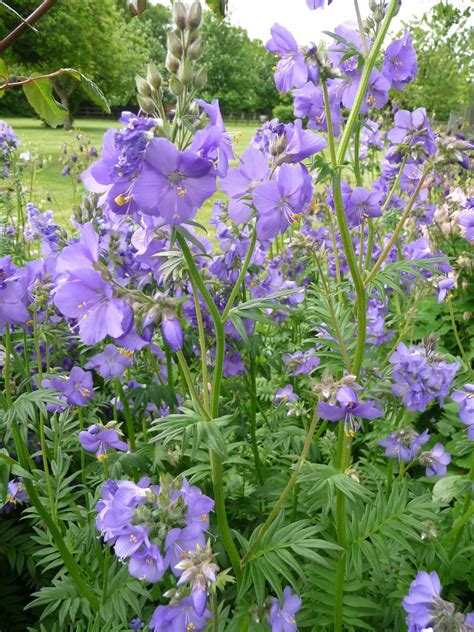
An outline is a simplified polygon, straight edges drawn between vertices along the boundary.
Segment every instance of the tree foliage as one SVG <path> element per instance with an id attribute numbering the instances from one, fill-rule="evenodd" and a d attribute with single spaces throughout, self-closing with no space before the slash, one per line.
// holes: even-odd
<path id="1" fill-rule="evenodd" d="M 473 29 L 470 25 L 473 12 L 473 6 L 462 6 L 462 2 L 451 3 L 440 0 L 430 11 L 408 26 L 418 58 L 419 71 L 415 80 L 399 97 L 402 107 L 425 107 L 427 111 L 434 114 L 438 120 L 447 121 L 451 111 L 461 111 L 472 102 L 474 95 L 472 78 L 473 68 L 472 54 L 473 40 Z"/>

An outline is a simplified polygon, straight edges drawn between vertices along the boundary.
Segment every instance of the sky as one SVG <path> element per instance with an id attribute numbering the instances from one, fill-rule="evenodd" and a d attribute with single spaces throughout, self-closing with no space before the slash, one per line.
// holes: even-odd
<path id="1" fill-rule="evenodd" d="M 334 0 L 330 6 L 312 11 L 308 10 L 305 0 L 229 0 L 229 9 L 230 19 L 233 24 L 244 28 L 248 31 L 251 38 L 257 38 L 266 42 L 270 36 L 270 28 L 277 21 L 290 30 L 300 44 L 304 45 L 312 41 L 318 42 L 321 38 L 321 32 L 326 30 L 333 31 L 335 26 L 346 21 L 355 21 L 354 0 Z M 393 30 L 397 31 L 401 26 L 402 21 L 408 21 L 415 16 L 419 17 L 438 1 L 436 0 L 403 0 L 400 12 L 393 24 Z M 369 15 L 368 0 L 359 0 L 360 9 L 363 17 Z M 169 0 L 151 0 L 155 3 L 158 2 L 169 5 Z M 461 3 L 464 0 L 454 0 Z"/>

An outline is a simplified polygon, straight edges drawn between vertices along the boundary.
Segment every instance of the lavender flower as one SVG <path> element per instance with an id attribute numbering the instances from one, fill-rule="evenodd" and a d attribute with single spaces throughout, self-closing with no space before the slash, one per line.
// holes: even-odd
<path id="1" fill-rule="evenodd" d="M 275 396 L 274 401 L 275 405 L 278 405 L 283 402 L 291 402 L 295 401 L 299 399 L 297 394 L 293 390 L 293 386 L 289 384 L 278 390 Z"/>
<path id="2" fill-rule="evenodd" d="M 104 461 L 107 457 L 107 449 L 113 449 L 121 451 L 128 451 L 128 444 L 120 440 L 118 431 L 114 428 L 110 428 L 94 424 L 86 430 L 79 433 L 79 440 L 85 451 L 94 452 L 99 461 Z"/>
<path id="3" fill-rule="evenodd" d="M 409 463 L 417 457 L 421 450 L 421 446 L 425 444 L 429 439 L 429 434 L 426 429 L 422 434 L 418 434 L 410 428 L 404 428 L 391 434 L 385 439 L 378 442 L 380 446 L 385 447 L 385 456 Z"/>
<path id="4" fill-rule="evenodd" d="M 127 351 L 112 344 L 107 344 L 104 348 L 103 352 L 95 355 L 86 363 L 85 368 L 90 369 L 94 368 L 103 378 L 108 378 L 121 376 L 126 369 L 132 365 L 132 353 Z"/>
<path id="5" fill-rule="evenodd" d="M 422 632 L 430 630 L 440 630 L 464 632 L 468 632 L 473 629 L 472 624 L 472 614 L 465 615 L 457 612 L 453 603 L 442 600 L 441 595 L 442 587 L 438 576 L 435 571 L 428 573 L 424 571 L 420 571 L 410 586 L 408 594 L 403 600 L 403 606 L 408 615 L 406 621 L 408 632 Z"/>
<path id="6" fill-rule="evenodd" d="M 163 138 L 154 138 L 148 145 L 145 155 L 145 162 L 141 173 L 136 182 L 133 197 L 137 205 L 142 212 L 160 217 L 164 223 L 175 225 L 193 219 L 198 209 L 216 190 L 216 178 L 214 169 L 211 161 L 201 157 L 198 153 L 190 150 L 180 152 L 173 143 Z"/>
<path id="7" fill-rule="evenodd" d="M 79 367 L 73 367 L 68 377 L 60 376 L 56 376 L 51 379 L 43 379 L 41 383 L 43 387 L 56 390 L 63 394 L 63 397 L 60 397 L 60 401 L 67 405 L 81 407 L 86 406 L 93 396 L 93 382 L 92 373 L 85 371 Z"/>
<path id="8" fill-rule="evenodd" d="M 200 615 L 197 614 L 193 606 L 192 597 L 187 597 L 175 604 L 167 606 L 159 605 L 153 614 L 148 628 L 154 632 L 183 632 L 188 631 L 198 632 L 204 629 L 208 619 L 212 618 L 212 613 L 207 609 Z"/>
<path id="9" fill-rule="evenodd" d="M 345 432 L 349 436 L 354 436 L 356 430 L 361 426 L 357 418 L 364 419 L 373 419 L 383 416 L 383 412 L 374 406 L 371 401 L 360 402 L 356 393 L 350 386 L 343 386 L 337 390 L 336 399 L 336 405 L 329 404 L 325 402 L 319 402 L 317 410 L 319 416 L 332 422 L 344 421 Z"/>
<path id="10" fill-rule="evenodd" d="M 386 51 L 382 69 L 382 73 L 392 82 L 392 87 L 397 90 L 401 90 L 408 84 L 412 82 L 416 75 L 418 70 L 416 53 L 413 47 L 409 33 L 405 30 L 402 38 L 389 45 Z"/>
<path id="11" fill-rule="evenodd" d="M 370 191 L 362 187 L 355 187 L 348 197 L 345 206 L 345 210 L 349 223 L 353 226 L 357 226 L 367 218 L 380 217 L 382 213 L 380 204 L 382 193 L 380 190 Z"/>
<path id="12" fill-rule="evenodd" d="M 272 38 L 267 42 L 266 46 L 268 50 L 280 58 L 275 69 L 275 81 L 277 88 L 280 92 L 287 92 L 294 87 L 300 87 L 307 81 L 308 71 L 303 54 L 300 50 L 296 41 L 289 31 L 284 27 L 278 24 L 274 24 L 271 29 Z"/>
<path id="13" fill-rule="evenodd" d="M 315 86 L 313 82 L 308 82 L 302 88 L 293 90 L 294 108 L 294 112 L 295 116 L 302 119 L 307 117 L 310 119 L 308 123 L 308 128 L 328 132 L 323 91 L 321 87 Z M 340 98 L 338 92 L 337 86 L 329 86 L 328 92 L 332 126 L 334 135 L 338 136 L 343 119 L 340 106 Z"/>
<path id="14" fill-rule="evenodd" d="M 26 307 L 27 301 L 27 284 L 21 270 L 12 262 L 10 257 L 2 257 L 0 260 L 0 331 L 4 330 L 5 325 L 18 324 L 24 324 L 31 318 Z"/>
<path id="15" fill-rule="evenodd" d="M 474 441 L 474 384 L 469 384 L 464 384 L 463 390 L 456 390 L 451 395 L 451 399 L 459 404 L 459 413 L 461 421 L 468 426 L 468 437 L 470 441 Z"/>
<path id="16" fill-rule="evenodd" d="M 21 478 L 10 480 L 7 486 L 7 491 L 6 502 L 0 509 L 0 515 L 3 514 L 8 513 L 13 509 L 19 504 L 21 505 L 29 501 L 29 499 L 24 486 Z"/>
<path id="17" fill-rule="evenodd" d="M 256 187 L 253 194 L 253 200 L 258 212 L 256 225 L 258 237 L 262 240 L 271 239 L 281 232 L 285 232 L 289 226 L 304 210 L 311 200 L 311 179 L 305 167 L 299 164 L 294 166 L 285 164 L 280 167 L 272 180 L 261 184 Z"/>
<path id="18" fill-rule="evenodd" d="M 287 354 L 283 355 L 283 361 L 289 371 L 289 375 L 294 377 L 303 374 L 310 375 L 315 368 L 320 364 L 320 359 L 315 354 L 316 350 L 313 348 L 305 352 L 298 351 L 292 354 Z"/>
<path id="19" fill-rule="evenodd" d="M 454 377 L 460 365 L 459 363 L 448 363 L 429 351 L 425 346 L 412 346 L 408 348 L 404 343 L 400 343 L 395 351 L 389 358 L 390 363 L 394 366 L 392 374 L 394 381 L 391 389 L 394 394 L 402 397 L 403 403 L 409 412 L 416 411 L 423 412 L 437 397 L 442 403 L 449 392 Z"/>
<path id="20" fill-rule="evenodd" d="M 277 598 L 273 599 L 268 621 L 271 627 L 272 632 L 297 632 L 297 625 L 295 615 L 300 609 L 302 604 L 301 599 L 298 595 L 291 593 L 291 589 L 288 585 L 283 592 L 283 600 L 282 604 Z"/>
<path id="21" fill-rule="evenodd" d="M 164 309 L 162 318 L 161 329 L 164 341 L 173 352 L 176 352 L 183 348 L 184 341 L 184 337 L 180 321 L 174 312 L 168 309 Z"/>
<path id="22" fill-rule="evenodd" d="M 446 451 L 441 443 L 436 443 L 430 451 L 422 453 L 419 458 L 420 464 L 426 468 L 426 475 L 430 477 L 436 475 L 441 477 L 445 475 L 447 470 L 447 466 L 451 461 L 451 455 Z"/>
<path id="23" fill-rule="evenodd" d="M 394 145 L 405 145 L 409 150 L 416 149 L 416 155 L 409 154 L 408 162 L 416 160 L 422 148 L 424 157 L 433 155 L 436 150 L 435 138 L 424 108 L 419 108 L 411 112 L 404 110 L 399 110 L 394 117 L 395 127 L 387 133 L 387 137 Z"/>
<path id="24" fill-rule="evenodd" d="M 20 143 L 12 128 L 4 121 L 0 119 L 0 177 L 5 179 L 9 177 L 11 162 L 11 153 L 18 147 Z"/>

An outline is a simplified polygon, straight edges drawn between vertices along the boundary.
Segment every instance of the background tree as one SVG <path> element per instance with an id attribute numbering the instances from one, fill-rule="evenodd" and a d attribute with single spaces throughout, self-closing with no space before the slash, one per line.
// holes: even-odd
<path id="1" fill-rule="evenodd" d="M 11 72 L 25 73 L 54 71 L 62 67 L 73 67 L 85 74 L 99 85 L 111 103 L 122 104 L 127 103 L 134 93 L 134 74 L 144 68 L 149 56 L 145 41 L 149 35 L 147 22 L 131 21 L 121 12 L 117 10 L 116 0 L 62 0 L 52 7 L 38 24 L 38 33 L 31 31 L 23 34 L 7 52 L 6 58 Z M 54 90 L 61 103 L 73 113 L 84 98 L 76 81 L 68 77 L 59 77 L 54 80 Z M 0 38 L 5 35 L 17 24 L 17 19 L 9 13 L 0 11 Z M 23 16 L 29 14 L 37 3 L 33 0 L 10 0 L 10 5 Z"/>
<path id="2" fill-rule="evenodd" d="M 227 19 L 219 21 L 211 12 L 206 12 L 202 29 L 202 35 L 205 43 L 202 62 L 208 69 L 208 81 L 204 93 L 205 99 L 218 98 L 223 113 L 270 114 L 278 94 L 274 85 L 272 69 L 274 60 L 261 41 L 250 39 L 245 29 L 231 25 Z"/>
<path id="3" fill-rule="evenodd" d="M 411 35 L 418 57 L 419 70 L 415 81 L 401 93 L 397 94 L 397 99 L 404 108 L 425 107 L 430 114 L 434 114 L 438 120 L 447 121 L 451 111 L 461 111 L 474 100 L 474 85 L 472 81 L 474 66 L 472 54 L 474 39 L 473 29 L 470 25 L 474 7 L 468 3 L 456 2 L 457 7 L 448 2 L 440 1 L 423 17 L 407 25 Z"/>

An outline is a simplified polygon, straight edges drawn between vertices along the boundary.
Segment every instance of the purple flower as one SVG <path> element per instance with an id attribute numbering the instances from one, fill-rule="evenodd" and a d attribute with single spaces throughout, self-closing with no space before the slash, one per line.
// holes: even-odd
<path id="1" fill-rule="evenodd" d="M 10 257 L 2 257 L 0 260 L 0 331 L 4 330 L 5 325 L 16 324 L 24 324 L 31 318 L 26 307 L 27 299 L 27 285 L 20 269 L 12 262 Z"/>
<path id="2" fill-rule="evenodd" d="M 272 604 L 269 616 L 269 622 L 272 632 L 297 632 L 297 625 L 295 615 L 301 608 L 302 603 L 300 598 L 297 594 L 292 595 L 291 589 L 288 585 L 283 592 L 283 604 L 277 599 L 273 597 Z"/>
<path id="3" fill-rule="evenodd" d="M 152 544 L 144 547 L 134 552 L 130 557 L 128 565 L 128 571 L 131 576 L 150 583 L 156 583 L 162 578 L 169 565 L 168 559 L 164 559 L 158 547 Z"/>
<path id="4" fill-rule="evenodd" d="M 350 47 L 341 41 L 337 41 L 328 48 L 328 55 L 332 64 L 340 67 L 343 74 L 347 77 L 354 77 L 358 74 L 360 57 L 354 49 L 357 49 L 362 55 L 362 43 L 359 30 L 345 24 L 341 24 L 334 29 L 335 34 L 353 46 Z M 357 54 L 348 54 L 354 52 Z M 370 40 L 368 44 L 370 47 Z"/>
<path id="5" fill-rule="evenodd" d="M 210 123 L 204 130 L 200 130 L 196 133 L 192 144 L 190 150 L 211 161 L 216 168 L 216 173 L 224 178 L 227 174 L 229 162 L 235 158 L 232 146 L 232 140 L 225 127 L 220 110 L 219 101 L 215 98 L 210 104 L 200 99 L 196 99 L 196 103 L 203 109 L 210 119 Z"/>
<path id="6" fill-rule="evenodd" d="M 98 460 L 102 461 L 106 459 L 106 453 L 107 449 L 113 449 L 121 451 L 128 451 L 128 444 L 120 440 L 117 430 L 94 424 L 86 430 L 79 433 L 79 440 L 84 450 L 95 453 Z"/>
<path id="7" fill-rule="evenodd" d="M 73 367 L 68 378 L 56 376 L 51 379 L 42 379 L 42 387 L 55 389 L 65 396 L 61 399 L 66 405 L 77 406 L 85 406 L 93 398 L 93 382 L 92 373 L 85 371 L 79 367 Z"/>
<path id="8" fill-rule="evenodd" d="M 155 632 L 184 632 L 188 630 L 195 632 L 203 630 L 206 625 L 208 619 L 212 618 L 212 613 L 206 608 L 201 616 L 197 614 L 194 608 L 191 597 L 186 597 L 177 604 L 172 606 L 159 605 L 154 612 L 148 627 Z"/>
<path id="9" fill-rule="evenodd" d="M 378 442 L 380 446 L 385 447 L 385 456 L 409 463 L 417 457 L 421 450 L 421 446 L 425 444 L 429 439 L 429 434 L 427 429 L 422 434 L 418 434 L 410 428 L 404 428 L 391 434 L 385 439 Z"/>
<path id="10" fill-rule="evenodd" d="M 173 352 L 176 352 L 182 349 L 184 342 L 184 336 L 180 321 L 176 314 L 169 309 L 165 309 L 162 316 L 161 329 L 164 341 Z"/>
<path id="11" fill-rule="evenodd" d="M 303 129 L 301 120 L 297 120 L 294 124 L 289 124 L 285 126 L 285 130 L 282 136 L 284 140 L 284 148 L 281 154 L 277 158 L 277 163 L 296 163 L 302 161 L 327 147 L 327 143 L 323 137 Z"/>
<path id="12" fill-rule="evenodd" d="M 30 501 L 24 487 L 22 478 L 18 478 L 12 480 L 8 482 L 7 489 L 6 502 L 0 509 L 0 515 L 8 513 L 16 507 L 17 503 L 22 504 Z"/>
<path id="13" fill-rule="evenodd" d="M 224 377 L 232 377 L 244 374 L 244 366 L 241 354 L 238 352 L 231 353 L 226 353 L 224 360 Z"/>
<path id="14" fill-rule="evenodd" d="M 362 187 L 355 187 L 352 191 L 347 200 L 345 207 L 346 215 L 351 226 L 357 226 L 367 218 L 381 217 L 382 213 L 380 203 L 383 191 L 377 190 L 370 191 Z"/>
<path id="15" fill-rule="evenodd" d="M 302 119 L 309 118 L 308 128 L 314 129 L 327 132 L 327 124 L 323 92 L 322 88 L 314 85 L 314 83 L 308 81 L 302 88 L 293 90 L 294 108 L 294 112 L 295 116 Z M 343 120 L 340 105 L 340 100 L 336 86 L 330 86 L 328 89 L 329 103 L 333 132 L 337 137 L 340 132 L 340 126 Z"/>
<path id="16" fill-rule="evenodd" d="M 394 394 L 402 397 L 403 403 L 409 412 L 418 411 L 423 412 L 429 404 L 438 397 L 442 403 L 448 394 L 455 375 L 459 367 L 459 363 L 448 363 L 441 360 L 436 356 L 428 352 L 425 346 L 412 346 L 408 348 L 404 343 L 399 343 L 394 353 L 390 356 L 389 361 L 394 366 L 392 374 L 394 381 L 391 389 Z"/>
<path id="17" fill-rule="evenodd" d="M 263 153 L 254 147 L 248 147 L 239 159 L 239 167 L 230 169 L 227 173 L 226 177 L 220 179 L 220 187 L 230 198 L 239 199 L 247 195 L 251 195 L 257 185 L 267 180 L 270 172 L 267 159 Z"/>
<path id="18" fill-rule="evenodd" d="M 275 396 L 274 401 L 274 405 L 278 405 L 283 402 L 297 401 L 299 399 L 298 394 L 294 393 L 292 385 L 289 384 L 278 390 Z"/>
<path id="19" fill-rule="evenodd" d="M 124 370 L 132 365 L 132 354 L 124 349 L 118 347 L 112 344 L 107 344 L 104 348 L 103 352 L 95 355 L 86 363 L 85 368 L 90 369 L 94 368 L 103 378 L 109 378 L 123 375 Z"/>
<path id="20" fill-rule="evenodd" d="M 434 154 L 436 150 L 435 138 L 424 108 L 419 108 L 411 112 L 404 110 L 399 110 L 394 116 L 395 127 L 387 133 L 387 138 L 395 145 L 405 145 L 409 148 L 416 146 L 422 145 L 427 156 Z M 414 159 L 409 157 L 410 162 Z"/>
<path id="21" fill-rule="evenodd" d="M 283 164 L 278 170 L 272 180 L 261 184 L 256 187 L 253 194 L 253 200 L 257 210 L 257 222 L 256 226 L 259 239 L 264 240 L 271 239 L 281 232 L 285 232 L 289 226 L 305 208 L 310 203 L 312 192 L 311 179 L 305 167 L 299 164 L 295 165 Z"/>
<path id="22" fill-rule="evenodd" d="M 471 206 L 462 211 L 459 215 L 458 221 L 460 225 L 465 229 L 465 239 L 470 242 L 474 242 L 474 206 Z"/>
<path id="23" fill-rule="evenodd" d="M 428 574 L 424 571 L 420 571 L 410 586 L 408 594 L 403 600 L 403 607 L 408 614 L 407 623 L 410 632 L 415 632 L 429 626 L 433 619 L 435 602 L 440 596 L 442 587 L 437 574 L 435 571 Z"/>
<path id="24" fill-rule="evenodd" d="M 303 374 L 310 375 L 315 368 L 319 365 L 321 361 L 315 354 L 316 350 L 313 348 L 305 352 L 298 351 L 292 354 L 287 354 L 283 355 L 283 361 L 289 371 L 289 375 L 294 377 Z"/>
<path id="25" fill-rule="evenodd" d="M 133 195 L 139 209 L 147 214 L 160 216 L 165 223 L 175 225 L 193 219 L 197 211 L 206 199 L 212 196 L 216 190 L 216 178 L 212 163 L 193 151 L 180 152 L 169 140 L 162 138 L 154 138 L 148 145 L 145 155 L 145 162 L 141 173 L 136 182 Z"/>
<path id="26" fill-rule="evenodd" d="M 416 75 L 418 70 L 417 59 L 416 53 L 413 47 L 409 33 L 405 30 L 402 38 L 389 45 L 386 51 L 382 69 L 382 73 L 392 82 L 392 87 L 397 90 L 401 90 L 408 84 L 412 82 Z"/>
<path id="27" fill-rule="evenodd" d="M 165 550 L 169 553 L 170 569 L 178 578 L 181 574 L 181 570 L 177 569 L 176 565 L 184 559 L 188 557 L 189 553 L 196 550 L 197 545 L 205 546 L 205 537 L 200 524 L 193 524 L 182 529 L 178 528 L 171 529 L 168 533 L 165 542 Z"/>
<path id="28" fill-rule="evenodd" d="M 138 617 L 133 619 L 130 622 L 130 626 L 133 631 L 136 632 L 139 630 L 142 630 L 143 624 L 141 620 Z"/>
<path id="29" fill-rule="evenodd" d="M 442 278 L 438 283 L 438 303 L 442 303 L 445 299 L 448 294 L 449 290 L 453 289 L 457 284 L 456 278 L 452 277 Z"/>
<path id="30" fill-rule="evenodd" d="M 426 467 L 426 475 L 430 477 L 436 475 L 441 477 L 445 475 L 447 470 L 447 466 L 451 461 L 451 455 L 446 451 L 441 443 L 436 443 L 430 451 L 424 452 L 419 456 L 420 464 Z"/>
<path id="31" fill-rule="evenodd" d="M 470 441 L 474 441 L 474 384 L 469 384 L 464 384 L 464 390 L 456 390 L 451 395 L 451 399 L 460 404 L 459 413 L 461 421 L 468 426 L 468 437 Z"/>
<path id="32" fill-rule="evenodd" d="M 54 294 L 54 303 L 65 316 L 79 320 L 79 332 L 83 342 L 90 345 L 99 342 L 109 335 L 114 338 L 118 338 L 126 333 L 131 326 L 132 316 L 131 308 L 123 301 L 115 297 L 112 288 L 99 272 L 91 268 L 80 270 L 76 270 L 67 276 L 67 281 L 61 283 Z"/>
<path id="33" fill-rule="evenodd" d="M 365 96 L 360 108 L 360 113 L 365 114 L 372 108 L 380 109 L 388 102 L 390 83 L 375 67 L 371 72 L 367 89 Z M 345 107 L 349 109 L 354 105 L 355 99 L 359 86 L 362 75 L 362 72 L 349 81 L 342 94 L 342 102 Z"/>
<path id="34" fill-rule="evenodd" d="M 317 410 L 319 416 L 332 422 L 344 420 L 346 434 L 353 436 L 361 424 L 355 418 L 368 419 L 373 419 L 383 416 L 383 412 L 374 406 L 371 401 L 360 402 L 356 392 L 351 388 L 347 386 L 342 386 L 337 392 L 336 397 L 337 405 L 332 405 L 325 402 L 319 402 Z"/>
<path id="35" fill-rule="evenodd" d="M 280 92 L 287 92 L 294 87 L 301 87 L 307 81 L 308 71 L 303 54 L 299 49 L 297 42 L 288 30 L 279 24 L 274 24 L 271 29 L 272 38 L 267 42 L 266 46 L 269 51 L 281 57 L 275 69 L 275 82 L 277 87 Z"/>

